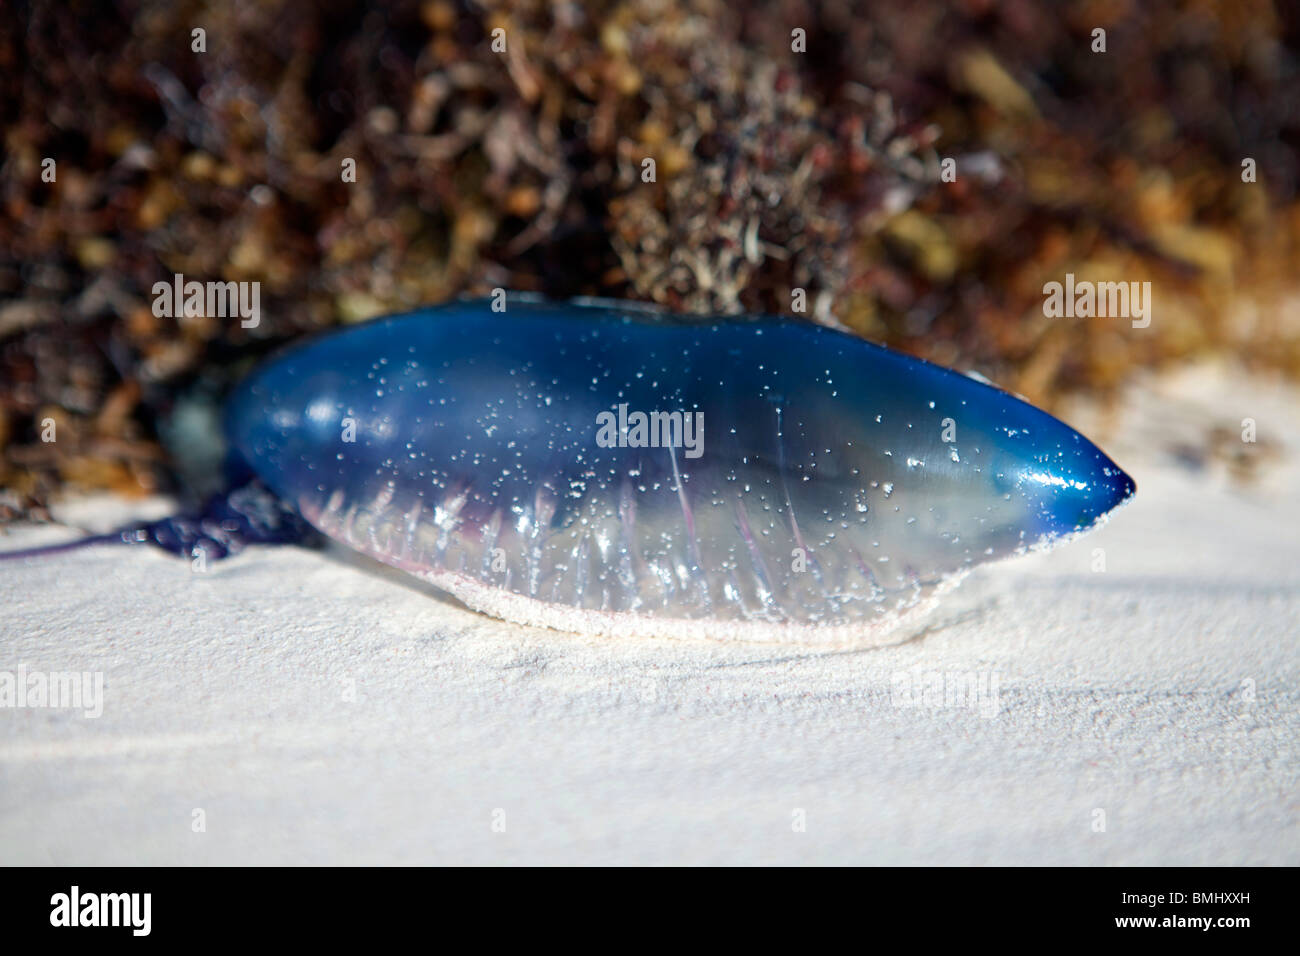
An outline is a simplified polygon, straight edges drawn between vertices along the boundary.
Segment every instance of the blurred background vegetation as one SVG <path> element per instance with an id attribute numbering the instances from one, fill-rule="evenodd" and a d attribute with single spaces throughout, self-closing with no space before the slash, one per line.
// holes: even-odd
<path id="1" fill-rule="evenodd" d="M 354 4 L 312 0 L 13 3 L 0 20 L 0 488 L 0 519 L 39 514 L 52 495 L 73 488 L 139 493 L 173 486 L 177 456 L 166 443 L 195 393 L 215 397 L 256 355 L 309 330 L 502 287 L 563 297 L 588 294 L 653 301 L 689 313 L 790 312 L 792 289 L 807 289 L 810 315 L 944 364 L 976 370 L 1048 407 L 1081 390 L 1111 396 L 1137 370 L 1227 353 L 1254 367 L 1300 372 L 1300 165 L 1300 4 L 1254 0 L 914 0 L 812 3 L 805 0 L 463 3 L 456 0 Z M 1154 283 L 1153 324 L 1142 330 L 1121 319 L 1045 319 L 1042 286 L 1064 276 Z M 177 272 L 189 279 L 259 280 L 263 321 L 252 330 L 229 318 L 156 318 L 150 289 Z M 940 159 L 957 159 L 957 182 L 940 181 Z M 641 182 L 643 158 L 656 158 L 656 183 Z M 59 441 L 41 442 L 41 421 L 54 419 Z M 1242 182 L 1242 159 L 1255 160 L 1258 182 Z M 340 179 L 344 159 L 356 159 L 356 183 Z M 506 53 L 492 52 L 493 29 L 505 29 Z M 56 182 L 41 179 L 45 157 L 57 161 Z M 1106 30 L 1106 53 L 1093 52 L 1094 29 Z M 793 30 L 805 31 L 806 53 L 792 50 Z M 206 52 L 193 52 L 194 29 L 205 30 Z"/>

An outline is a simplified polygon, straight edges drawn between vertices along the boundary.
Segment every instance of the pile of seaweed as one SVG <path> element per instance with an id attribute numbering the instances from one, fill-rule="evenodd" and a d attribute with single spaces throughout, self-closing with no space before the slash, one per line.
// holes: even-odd
<path id="1" fill-rule="evenodd" d="M 1111 393 L 1136 370 L 1212 353 L 1232 353 L 1253 366 L 1300 372 L 1297 58 L 1300 12 L 1290 3 L 1167 0 L 902 0 L 886 3 L 799 0 L 464 3 L 207 2 L 64 2 L 19 3 L 0 29 L 0 117 L 4 132 L 0 237 L 0 519 L 35 513 L 64 488 L 149 492 L 174 482 L 174 460 L 159 440 L 196 390 L 213 396 L 257 355 L 305 331 L 498 288 L 650 300 L 685 312 L 798 311 L 945 364 L 975 369 L 1047 406 L 1071 391 Z M 1045 316 L 1043 286 L 1065 277 L 1153 284 L 1152 323 L 1143 329 L 1119 319 Z M 174 277 L 261 283 L 261 322 L 249 329 L 236 317 L 155 315 L 153 287 Z"/>

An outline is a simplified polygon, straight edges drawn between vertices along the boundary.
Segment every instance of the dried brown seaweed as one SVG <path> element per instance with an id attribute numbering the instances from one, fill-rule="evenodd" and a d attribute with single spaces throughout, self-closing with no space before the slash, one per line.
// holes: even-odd
<path id="1" fill-rule="evenodd" d="M 0 34 L 0 114 L 5 134 L 0 216 L 0 520 L 38 507 L 63 486 L 145 491 L 166 485 L 171 468 L 157 441 L 158 422 L 178 390 L 301 332 L 496 287 L 645 299 L 696 312 L 796 309 L 947 364 L 976 367 L 1048 405 L 1064 391 L 1113 389 L 1135 369 L 1210 352 L 1230 352 L 1253 364 L 1300 372 L 1295 265 L 1300 247 L 1295 99 L 1298 13 L 1281 3 L 1077 2 L 803 2 L 456 3 L 451 0 L 359 6 L 275 0 L 258 4 L 146 2 L 115 7 L 43 2 L 22 6 Z M 1154 283 L 1160 311 L 1148 329 L 1106 319 L 1056 320 L 1043 315 L 1043 284 L 1068 273 Z M 175 275 L 261 283 L 262 319 L 254 329 L 218 316 L 157 317 L 151 288 Z M 1257 182 L 1242 182 L 1243 159 L 1256 162 Z M 1094 30 L 1106 30 L 1107 52 L 1094 51 Z M 940 176 L 944 159 L 955 160 L 956 182 Z"/>

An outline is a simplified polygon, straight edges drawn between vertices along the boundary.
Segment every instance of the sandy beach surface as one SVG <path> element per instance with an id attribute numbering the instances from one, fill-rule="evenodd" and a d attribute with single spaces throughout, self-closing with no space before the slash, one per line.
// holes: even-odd
<path id="1" fill-rule="evenodd" d="M 895 647 L 838 653 L 710 642 L 597 639 L 504 624 L 467 611 L 419 583 L 339 551 L 257 548 L 196 574 L 186 562 L 147 548 L 101 547 L 0 565 L 0 672 L 102 674 L 102 712 L 34 706 L 0 708 L 0 862 L 12 864 L 455 863 L 1300 864 L 1296 748 L 1300 735 L 1300 394 L 1265 379 L 1204 367 L 1142 384 L 1107 412 L 1080 408 L 1064 415 L 1136 477 L 1138 496 L 1101 530 L 1054 552 L 983 569 Z M 167 510 L 167 502 L 69 501 L 60 514 L 70 526 L 99 529 Z M 17 528 L 0 540 L 7 550 L 69 539 L 67 527 Z M 1242 419 L 1254 420 L 1258 442 L 1241 442 Z"/>

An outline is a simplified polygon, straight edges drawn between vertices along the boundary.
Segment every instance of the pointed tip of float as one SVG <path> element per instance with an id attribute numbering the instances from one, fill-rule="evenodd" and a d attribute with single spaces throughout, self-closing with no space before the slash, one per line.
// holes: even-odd
<path id="1" fill-rule="evenodd" d="M 1050 531 L 1059 534 L 1081 533 L 1105 523 L 1113 512 L 1133 499 L 1136 493 L 1136 482 L 1127 472 L 1094 446 L 1094 454 L 1079 462 L 1064 473 L 1064 486 L 1058 489 L 1048 505 Z"/>
<path id="2" fill-rule="evenodd" d="M 1132 499 L 1136 492 L 1136 481 L 1102 452 L 1097 452 L 1101 461 L 1097 463 L 1091 475 L 1086 479 L 1089 486 L 1088 501 L 1092 511 L 1099 517 L 1109 513 Z"/>

